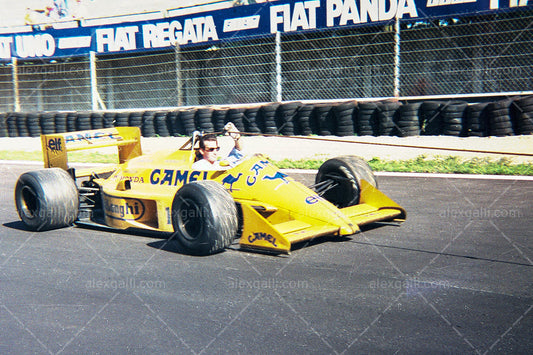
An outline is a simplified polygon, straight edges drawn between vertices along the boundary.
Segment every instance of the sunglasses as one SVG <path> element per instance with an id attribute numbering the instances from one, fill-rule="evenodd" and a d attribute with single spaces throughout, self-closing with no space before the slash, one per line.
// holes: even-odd
<path id="1" fill-rule="evenodd" d="M 213 148 L 205 148 L 204 150 L 207 152 L 219 151 L 220 149 L 220 147 L 215 147 Z"/>

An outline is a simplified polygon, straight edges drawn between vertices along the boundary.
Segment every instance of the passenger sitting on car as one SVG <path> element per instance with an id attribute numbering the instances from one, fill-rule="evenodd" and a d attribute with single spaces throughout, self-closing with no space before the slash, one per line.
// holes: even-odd
<path id="1" fill-rule="evenodd" d="M 242 147 L 240 140 L 241 135 L 238 130 L 231 121 L 224 126 L 224 133 L 232 137 L 235 145 L 227 157 L 222 161 L 226 162 L 225 166 L 221 165 L 218 155 L 220 148 L 216 135 L 212 134 L 207 134 L 200 137 L 199 142 L 199 152 L 201 156 L 199 160 L 193 163 L 192 169 L 197 170 L 222 170 L 232 166 L 239 160 L 243 158 Z"/>

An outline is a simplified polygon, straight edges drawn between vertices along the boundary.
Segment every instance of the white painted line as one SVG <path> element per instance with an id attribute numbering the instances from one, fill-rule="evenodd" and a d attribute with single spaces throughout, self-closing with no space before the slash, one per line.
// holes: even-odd
<path id="1" fill-rule="evenodd" d="M 503 175 L 486 175 L 464 174 L 457 174 L 435 173 L 423 173 L 401 172 L 374 172 L 375 176 L 398 177 L 421 178 L 437 178 L 470 179 L 500 180 L 506 180 L 533 181 L 533 176 L 525 176 Z M 282 171 L 288 174 L 310 174 L 315 175 L 317 172 L 317 170 L 289 169 L 282 169 Z"/>
<path id="2" fill-rule="evenodd" d="M 426 173 L 396 172 L 375 172 L 375 176 L 414 178 L 436 178 L 459 179 L 471 179 L 494 180 L 532 181 L 533 181 L 533 176 L 494 175 L 485 175 L 463 174 Z M 13 165 L 42 165 L 44 162 L 36 161 L 20 161 L 0 160 L 0 164 Z M 310 174 L 315 175 L 318 170 L 302 169 L 280 169 L 287 174 Z M 72 163 L 73 166 L 95 166 L 114 165 L 109 163 Z"/>

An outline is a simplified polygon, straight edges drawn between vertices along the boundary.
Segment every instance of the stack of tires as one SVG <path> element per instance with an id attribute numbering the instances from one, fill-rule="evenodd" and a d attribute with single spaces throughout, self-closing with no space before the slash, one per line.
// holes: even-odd
<path id="1" fill-rule="evenodd" d="M 7 114 L 5 113 L 0 113 L 0 138 L 7 137 L 8 137 L 7 123 L 6 122 Z"/>
<path id="2" fill-rule="evenodd" d="M 157 111 L 154 115 L 154 124 L 155 132 L 158 136 L 163 137 L 169 137 L 170 135 L 169 126 L 167 120 L 168 111 Z"/>
<path id="3" fill-rule="evenodd" d="M 77 112 L 69 112 L 66 117 L 67 131 L 68 132 L 76 131 L 77 127 Z M 126 126 L 130 123 L 126 122 Z"/>
<path id="4" fill-rule="evenodd" d="M 40 121 L 41 133 L 46 135 L 47 134 L 51 134 L 55 133 L 55 113 L 53 112 L 44 112 L 40 114 Z M 71 131 L 76 131 L 77 129 L 76 121 L 74 121 L 74 127 L 72 127 Z M 67 129 L 68 127 L 68 121 L 67 123 Z"/>
<path id="5" fill-rule="evenodd" d="M 470 105 L 466 108 L 465 120 L 464 125 L 464 136 L 471 137 L 469 136 L 484 137 L 489 135 L 488 122 L 488 118 L 487 111 L 488 103 L 478 103 Z"/>
<path id="6" fill-rule="evenodd" d="M 277 103 L 267 104 L 262 106 L 259 112 L 260 112 L 259 116 L 260 120 L 259 123 L 259 127 L 263 133 L 268 134 L 278 134 L 278 131 L 276 123 L 276 114 L 279 104 Z"/>
<path id="7" fill-rule="evenodd" d="M 314 134 L 312 127 L 312 120 L 314 108 L 314 104 L 303 104 L 298 111 L 296 119 L 296 130 L 297 134 L 306 136 Z"/>
<path id="8" fill-rule="evenodd" d="M 179 111 L 179 112 L 178 120 L 180 120 L 183 127 L 183 135 L 190 136 L 196 129 L 195 123 L 196 109 L 192 108 L 191 109 L 187 109 Z"/>
<path id="9" fill-rule="evenodd" d="M 221 132 L 227 122 L 233 122 L 240 131 L 261 134 L 344 136 L 363 135 L 385 136 L 396 135 L 401 137 L 419 135 L 479 136 L 499 136 L 533 134 L 533 95 L 490 102 L 483 102 L 470 104 L 464 101 L 430 101 L 401 103 L 397 101 L 342 102 L 302 103 L 298 102 L 270 103 L 259 106 L 218 108 L 205 107 L 155 111 L 61 112 L 0 113 L 0 137 L 37 137 L 41 134 L 48 134 L 126 126 L 139 127 L 144 137 L 190 136 L 195 130 L 206 132 Z"/>
<path id="10" fill-rule="evenodd" d="M 361 136 L 370 135 L 378 135 L 379 130 L 378 125 L 378 102 L 362 102 L 358 104 L 357 127 L 357 134 Z"/>
<path id="11" fill-rule="evenodd" d="M 245 110 L 244 115 L 244 124 L 246 132 L 253 133 L 261 133 L 259 126 L 257 121 L 260 108 L 261 107 L 258 106 L 254 107 L 250 107 Z"/>
<path id="12" fill-rule="evenodd" d="M 214 131 L 217 132 L 222 132 L 226 123 L 226 117 L 228 112 L 228 108 L 224 108 L 220 109 L 215 109 L 212 113 L 212 120 L 214 127 Z"/>
<path id="13" fill-rule="evenodd" d="M 143 137 L 153 137 L 156 135 L 154 123 L 155 112 L 151 111 L 146 111 L 142 114 L 141 119 L 141 133 Z"/>
<path id="14" fill-rule="evenodd" d="M 196 112 L 195 123 L 197 130 L 198 130 L 205 133 L 212 133 L 216 130 L 214 130 L 214 126 L 212 121 L 213 109 L 209 108 L 199 108 Z"/>
<path id="15" fill-rule="evenodd" d="M 295 133 L 294 126 L 295 128 L 295 118 L 297 114 L 300 104 L 296 102 L 289 102 L 287 103 L 282 103 L 278 108 L 276 116 L 277 120 L 276 121 L 277 128 L 280 134 L 285 135 L 294 135 Z"/>
<path id="16" fill-rule="evenodd" d="M 421 128 L 421 135 L 438 135 L 442 134 L 441 113 L 444 103 L 437 101 L 426 101 L 421 104 L 419 114 L 419 120 Z"/>
<path id="17" fill-rule="evenodd" d="M 407 103 L 409 104 L 401 105 L 398 110 L 400 112 L 396 121 L 396 127 L 397 135 L 401 137 L 415 136 L 420 135 L 420 130 L 419 111 L 421 104 L 419 103 Z"/>
<path id="18" fill-rule="evenodd" d="M 26 121 L 30 137 L 38 137 L 42 134 L 41 130 L 40 121 L 38 113 L 28 113 L 26 117 Z"/>
<path id="19" fill-rule="evenodd" d="M 335 118 L 334 125 L 332 129 L 333 133 L 339 136 L 353 136 L 355 132 L 354 123 L 354 113 L 357 113 L 357 105 L 355 101 L 348 101 L 350 102 L 340 103 L 334 106 L 334 110 L 333 110 Z"/>
<path id="20" fill-rule="evenodd" d="M 463 130 L 463 122 L 466 111 L 468 104 L 467 102 L 457 101 L 452 101 L 445 104 L 442 109 L 441 113 L 442 133 L 449 136 L 460 136 Z"/>
<path id="21" fill-rule="evenodd" d="M 79 131 L 92 129 L 91 118 L 91 112 L 79 112 L 77 116 L 76 127 L 77 130 Z"/>
<path id="22" fill-rule="evenodd" d="M 508 99 L 495 102 L 491 102 L 488 106 L 488 115 L 489 135 L 494 136 L 508 136 L 514 134 L 511 120 L 510 111 L 512 100 Z"/>
<path id="23" fill-rule="evenodd" d="M 65 112 L 59 112 L 55 114 L 54 118 L 55 128 L 55 132 L 58 133 L 63 133 L 68 132 L 67 118 L 69 113 Z"/>
<path id="24" fill-rule="evenodd" d="M 239 131 L 245 131 L 244 122 L 244 120 L 245 108 L 230 108 L 227 113 L 226 115 L 225 122 L 233 122 L 236 127 Z"/>
<path id="25" fill-rule="evenodd" d="M 334 123 L 333 124 L 334 118 L 332 110 L 333 108 L 332 104 L 326 103 L 315 105 L 314 109 L 313 126 L 313 131 L 320 135 L 324 136 L 333 135 Z"/>
<path id="26" fill-rule="evenodd" d="M 515 123 L 515 128 L 516 134 L 525 135 L 533 134 L 533 95 L 532 95 L 521 98 L 518 98 L 513 101 L 511 108 L 511 112 L 513 119 Z"/>
<path id="27" fill-rule="evenodd" d="M 399 118 L 399 109 L 401 105 L 398 101 L 386 101 L 378 103 L 377 111 L 378 135 L 385 136 L 389 136 L 395 134 L 395 132 L 400 132 L 398 125 Z"/>

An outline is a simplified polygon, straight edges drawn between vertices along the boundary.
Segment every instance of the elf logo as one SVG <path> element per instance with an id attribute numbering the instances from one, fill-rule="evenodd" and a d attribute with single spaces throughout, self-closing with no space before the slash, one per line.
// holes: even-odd
<path id="1" fill-rule="evenodd" d="M 58 151 L 62 151 L 62 142 L 61 138 L 51 138 L 50 140 L 49 138 L 47 145 L 48 149 L 54 152 Z"/>

